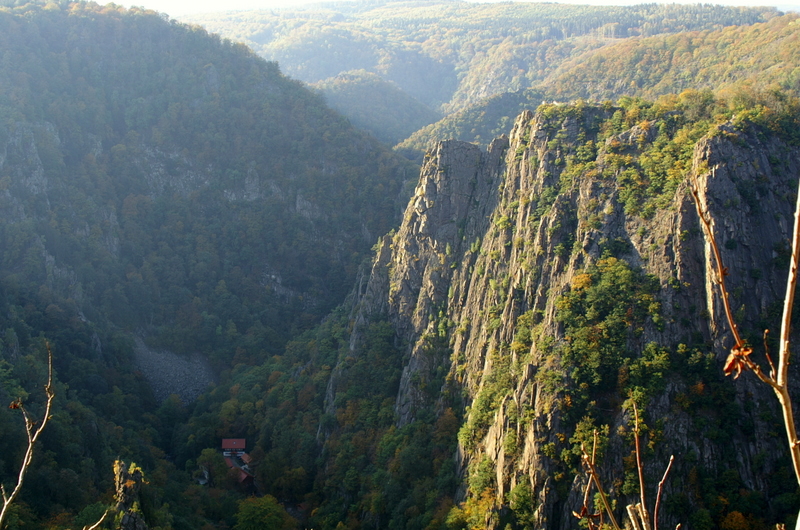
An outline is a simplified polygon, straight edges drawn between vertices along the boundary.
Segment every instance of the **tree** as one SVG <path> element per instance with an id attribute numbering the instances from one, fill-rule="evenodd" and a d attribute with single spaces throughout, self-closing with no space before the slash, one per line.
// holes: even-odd
<path id="1" fill-rule="evenodd" d="M 252 497 L 239 502 L 239 507 L 236 517 L 237 522 L 233 530 L 287 530 L 296 528 L 295 522 L 274 497 L 268 495 L 260 498 Z"/>

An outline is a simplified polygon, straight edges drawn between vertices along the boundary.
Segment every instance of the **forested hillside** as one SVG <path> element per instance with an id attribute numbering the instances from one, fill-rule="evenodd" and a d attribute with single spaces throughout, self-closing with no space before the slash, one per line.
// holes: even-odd
<path id="1" fill-rule="evenodd" d="M 386 81 L 376 74 L 361 70 L 357 70 L 343 73 L 315 84 L 314 88 L 322 92 L 327 103 L 347 116 L 355 126 L 368 131 L 381 141 L 388 145 L 395 145 L 423 127 L 441 118 L 441 114 L 422 104 L 398 88 L 395 84 Z"/>
<path id="2" fill-rule="evenodd" d="M 85 3 L 28 5 L 0 9 L 0 229 L 0 309 L 2 401 L 31 395 L 32 408 L 41 397 L 45 340 L 54 348 L 57 387 L 56 410 L 18 508 L 22 525 L 65 527 L 86 505 L 105 499 L 114 457 L 133 458 L 150 472 L 160 468 L 150 485 L 162 486 L 170 465 L 164 458 L 177 417 L 187 411 L 171 402 L 159 409 L 140 373 L 134 371 L 134 344 L 205 357 L 219 374 L 235 364 L 252 364 L 281 353 L 289 338 L 315 325 L 349 293 L 357 270 L 378 237 L 397 224 L 404 203 L 403 182 L 416 176 L 416 169 L 349 124 L 317 96 L 244 47 L 148 11 Z M 24 437 L 20 418 L 2 406 L 0 474 L 5 482 L 16 473 Z M 165 491 L 158 489 L 150 507 L 152 520 L 182 528 L 200 528 L 207 519 L 222 520 L 185 505 L 156 514 Z"/>
<path id="3" fill-rule="evenodd" d="M 265 58 L 277 61 L 288 75 L 309 83 L 319 83 L 323 93 L 329 93 L 330 79 L 350 70 L 364 70 L 380 76 L 434 111 L 450 114 L 495 95 L 534 87 L 543 81 L 564 61 L 628 38 L 747 25 L 771 19 L 778 14 L 773 8 L 736 8 L 707 5 L 585 6 L 539 3 L 397 2 L 328 3 L 295 10 L 256 11 L 192 16 L 185 19 L 234 40 L 245 43 Z M 398 100 L 394 110 L 402 115 L 409 110 Z M 375 105 L 367 99 L 362 112 Z M 341 107 L 349 117 L 353 108 Z"/>
<path id="4" fill-rule="evenodd" d="M 796 13 L 791 13 L 763 23 L 740 27 L 727 27 L 721 30 L 689 32 L 622 42 L 585 54 L 563 63 L 544 84 L 554 98 L 564 99 L 591 98 L 596 100 L 615 99 L 624 96 L 636 96 L 650 98 L 669 93 L 677 94 L 687 89 L 711 89 L 734 93 L 741 89 L 744 98 L 748 89 L 764 90 L 772 88 L 797 93 L 800 88 L 800 45 L 798 33 L 800 19 Z"/>
<path id="5" fill-rule="evenodd" d="M 486 146 L 494 139 L 508 131 L 513 124 L 515 117 L 525 110 L 534 109 L 546 101 L 547 95 L 545 91 L 538 89 L 528 89 L 493 96 L 462 110 L 449 115 L 416 131 L 394 148 L 410 158 L 422 158 L 427 150 L 432 149 L 439 141 L 452 139 L 471 142 Z"/>
<path id="6" fill-rule="evenodd" d="M 775 90 L 797 95 L 799 91 L 800 59 L 797 38 L 797 14 L 790 13 L 759 24 L 713 30 L 681 33 L 640 39 L 622 39 L 564 61 L 534 88 L 503 94 L 486 99 L 417 131 L 397 146 L 405 153 L 423 152 L 441 139 L 457 139 L 487 145 L 524 108 L 533 108 L 543 102 L 583 99 L 598 101 L 613 100 L 626 96 L 652 98 L 667 94 L 680 94 L 683 90 L 702 89 L 719 90 L 731 97 L 750 98 L 752 92 Z"/>

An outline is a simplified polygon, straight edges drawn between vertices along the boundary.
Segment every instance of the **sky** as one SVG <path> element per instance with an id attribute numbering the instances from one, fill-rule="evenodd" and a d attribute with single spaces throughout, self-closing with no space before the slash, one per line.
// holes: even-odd
<path id="1" fill-rule="evenodd" d="M 216 12 L 235 11 L 259 9 L 271 9 L 296 6 L 311 3 L 319 3 L 321 0 L 136 0 L 132 1 L 116 2 L 129 7 L 133 5 L 140 6 L 168 14 L 170 17 L 180 19 L 181 15 Z M 800 0 L 788 0 L 794 3 L 784 3 L 776 4 L 774 0 L 713 0 L 709 3 L 728 5 L 775 6 L 782 10 L 800 11 Z M 648 2 L 653 0 L 557 0 L 563 3 L 600 5 L 630 5 Z M 689 1 L 672 3 L 698 3 Z M 787 0 L 778 0 L 784 2 Z"/>

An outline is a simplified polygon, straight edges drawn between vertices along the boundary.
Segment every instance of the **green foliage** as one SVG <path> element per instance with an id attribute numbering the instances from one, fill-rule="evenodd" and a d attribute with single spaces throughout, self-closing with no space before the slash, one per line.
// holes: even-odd
<path id="1" fill-rule="evenodd" d="M 477 463 L 474 468 L 469 474 L 469 486 L 470 490 L 473 495 L 479 496 L 488 488 L 494 489 L 495 479 L 495 470 L 494 463 L 487 457 L 485 457 Z"/>
<path id="2" fill-rule="evenodd" d="M 575 424 L 573 435 L 569 438 L 570 446 L 562 451 L 561 460 L 573 469 L 580 469 L 580 459 L 584 450 L 589 454 L 595 454 L 596 462 L 601 463 L 608 445 L 609 439 L 609 425 L 598 426 L 595 420 L 590 416 L 585 416 Z"/>
<path id="3" fill-rule="evenodd" d="M 179 351 L 201 351 L 217 359 L 238 351 L 245 362 L 265 351 L 277 352 L 292 333 L 309 326 L 342 300 L 358 266 L 370 249 L 361 232 L 384 233 L 397 219 L 396 197 L 410 167 L 327 108 L 321 98 L 281 75 L 275 64 L 262 61 L 241 46 L 208 35 L 203 29 L 168 22 L 153 12 L 99 7 L 79 2 L 65 9 L 46 9 L 30 4 L 17 10 L 0 10 L 0 46 L 11 56 L 28 59 L 3 63 L 0 75 L 7 85 L 0 93 L 0 138 L 11 147 L 0 177 L 9 193 L 0 203 L 2 210 L 11 212 L 19 200 L 34 216 L 24 219 L 9 215 L 0 237 L 5 249 L 1 272 L 35 292 L 53 274 L 48 296 L 70 299 L 92 323 L 109 321 L 123 330 L 147 329 L 153 343 Z M 52 196 L 31 193 L 18 175 L 42 171 Z M 38 245 L 56 260 L 48 272 L 43 263 Z M 66 317 L 64 301 L 52 299 L 51 311 Z M 80 285 L 80 302 L 68 294 L 70 283 Z M 27 154 L 13 148 L 24 138 L 32 151 Z M 7 80 L 29 78 L 36 88 Z M 69 57 L 62 49 L 84 50 Z M 42 168 L 30 166 L 30 160 L 40 160 Z"/>
<path id="4" fill-rule="evenodd" d="M 509 506 L 513 512 L 516 524 L 516 528 L 523 530 L 534 530 L 534 514 L 537 507 L 536 502 L 530 484 L 526 478 L 522 478 L 524 479 L 514 487 L 508 494 L 508 502 Z"/>
<path id="5" fill-rule="evenodd" d="M 557 301 L 557 319 L 564 326 L 565 342 L 561 350 L 562 364 L 573 382 L 575 405 L 578 410 L 591 399 L 596 399 L 602 394 L 613 391 L 624 392 L 630 385 L 626 372 L 630 371 L 631 364 L 636 358 L 633 348 L 642 332 L 648 318 L 656 314 L 658 309 L 654 295 L 659 287 L 656 281 L 633 269 L 623 260 L 611 257 L 600 260 L 573 279 L 572 289 Z M 646 353 L 636 366 L 636 373 L 644 372 L 654 376 L 663 364 L 660 355 L 645 348 Z"/>
<path id="6" fill-rule="evenodd" d="M 251 497 L 243 500 L 238 503 L 238 510 L 236 514 L 236 524 L 232 530 L 288 530 L 296 527 L 296 523 L 283 508 L 274 497 L 268 495 L 263 497 Z"/>
<path id="7" fill-rule="evenodd" d="M 79 528 L 89 527 L 98 521 L 103 515 L 107 508 L 107 506 L 101 503 L 96 503 L 87 506 L 83 509 L 80 512 L 75 518 L 73 524 Z"/>
<path id="8" fill-rule="evenodd" d="M 569 67 L 547 80 L 548 88 L 556 98 L 594 98 L 598 100 L 613 100 L 626 95 L 653 99 L 664 94 L 678 94 L 687 89 L 704 90 L 722 90 L 731 95 L 741 90 L 764 89 L 775 87 L 796 91 L 795 70 L 800 62 L 795 28 L 796 14 L 772 17 L 760 23 L 715 28 L 709 32 L 668 34 L 635 40 L 623 40 L 613 45 L 590 51 L 577 58 Z"/>
<path id="9" fill-rule="evenodd" d="M 394 408 L 401 372 L 401 352 L 395 345 L 395 333 L 387 321 L 375 321 L 359 331 L 359 346 L 355 352 L 350 349 L 349 309 L 342 307 L 334 312 L 316 329 L 291 340 L 283 355 L 270 357 L 260 366 L 238 366 L 227 382 L 199 400 L 189 421 L 176 432 L 176 438 L 189 441 L 183 445 L 177 459 L 188 467 L 199 454 L 210 454 L 218 444 L 218 436 L 244 436 L 255 442 L 251 454 L 258 457 L 255 469 L 258 482 L 267 493 L 293 503 L 305 503 L 308 526 L 331 528 L 349 521 L 369 520 L 386 529 L 415 525 L 423 527 L 439 516 L 443 524 L 443 505 L 456 482 L 451 457 L 460 420 L 449 407 L 437 417 L 430 411 L 418 411 L 418 421 L 397 429 Z M 419 384 L 437 395 L 443 383 L 436 379 Z M 431 337 L 429 356 L 436 360 L 438 338 Z"/>
<path id="10" fill-rule="evenodd" d="M 402 152 L 416 151 L 423 152 L 429 149 L 437 141 L 444 139 L 454 139 L 487 145 L 495 138 L 508 133 L 513 125 L 513 121 L 523 110 L 537 108 L 546 96 L 540 90 L 525 90 L 516 92 L 496 95 L 474 104 L 467 108 L 449 114 L 437 122 L 421 128 L 399 144 L 397 148 Z"/>
<path id="11" fill-rule="evenodd" d="M 506 398 L 507 394 L 512 388 L 515 375 L 510 356 L 505 352 L 494 352 L 492 356 L 493 369 L 484 379 L 481 389 L 470 407 L 467 421 L 462 425 L 458 435 L 459 442 L 468 450 L 472 449 L 484 437 L 490 426 L 498 409 Z M 480 490 L 474 493 L 479 494 Z"/>

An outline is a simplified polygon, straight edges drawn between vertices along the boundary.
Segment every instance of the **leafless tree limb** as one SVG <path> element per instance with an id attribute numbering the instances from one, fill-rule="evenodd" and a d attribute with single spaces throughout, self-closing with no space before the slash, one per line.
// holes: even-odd
<path id="1" fill-rule="evenodd" d="M 601 498 L 601 501 L 612 525 L 615 530 L 621 530 L 621 529 L 613 513 L 613 510 L 606 494 L 602 487 L 593 459 L 586 453 L 585 448 L 581 446 L 583 464 L 591 481 L 593 481 Z"/>
<path id="2" fill-rule="evenodd" d="M 656 499 L 654 507 L 653 516 L 653 529 L 658 530 L 658 517 L 663 489 L 665 483 L 671 469 L 672 465 L 674 461 L 674 455 L 671 455 L 669 462 L 662 478 L 658 485 Z"/>
<path id="3" fill-rule="evenodd" d="M 638 409 L 635 402 L 633 402 L 634 413 L 635 417 L 634 434 L 636 461 L 640 488 L 640 505 L 638 510 L 641 520 L 643 530 L 650 530 L 649 514 L 648 514 L 646 506 L 646 497 L 644 475 L 641 459 L 640 439 L 639 434 L 639 420 Z"/>
<path id="4" fill-rule="evenodd" d="M 21 490 L 25 476 L 31 464 L 35 446 L 39 437 L 44 430 L 49 420 L 53 400 L 55 395 L 52 384 L 53 373 L 52 362 L 52 352 L 49 343 L 45 343 L 48 355 L 48 380 L 44 388 L 47 397 L 44 416 L 38 428 L 35 421 L 30 416 L 20 398 L 12 402 L 9 408 L 20 410 L 23 415 L 28 441 L 27 447 L 19 473 L 17 483 L 12 492 L 8 494 L 4 486 L 0 484 L 0 492 L 2 496 L 3 505 L 0 511 L 0 528 L 3 528 L 10 508 Z"/>
<path id="5" fill-rule="evenodd" d="M 767 350 L 767 357 L 771 370 L 770 375 L 764 374 L 759 365 L 749 357 L 753 350 L 742 340 L 729 303 L 729 294 L 726 288 L 724 278 L 729 273 L 722 261 L 718 245 L 711 226 L 708 215 L 701 203 L 697 186 L 695 181 L 691 191 L 706 239 L 712 250 L 716 267 L 716 282 L 719 287 L 727 318 L 735 343 L 726 361 L 724 371 L 726 375 L 731 375 L 735 370 L 737 378 L 743 371 L 751 370 L 757 378 L 772 388 L 780 404 L 784 419 L 784 423 L 796 478 L 800 485 L 800 443 L 798 439 L 788 387 L 788 368 L 790 360 L 790 341 L 791 319 L 800 258 L 800 192 L 798 192 L 794 218 L 791 259 L 780 331 L 778 366 L 776 370 Z M 800 516 L 797 523 L 800 529 Z"/>

